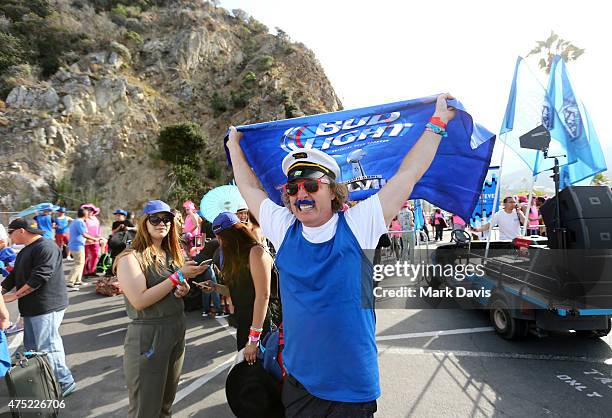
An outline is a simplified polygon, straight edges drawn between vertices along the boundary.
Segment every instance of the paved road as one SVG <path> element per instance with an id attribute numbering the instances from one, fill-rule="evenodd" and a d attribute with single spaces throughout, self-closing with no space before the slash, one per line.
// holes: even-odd
<path id="1" fill-rule="evenodd" d="M 400 309 L 377 309 L 377 329 L 382 390 L 377 417 L 477 417 L 522 416 L 534 417 L 607 416 L 612 410 L 612 337 L 589 339 L 574 335 L 554 336 L 542 339 L 532 336 L 521 342 L 508 342 L 493 334 L 486 314 L 482 311 L 451 309 Z M 122 368 L 123 342 L 127 322 L 122 297 L 102 297 L 95 294 L 92 285 L 70 294 L 70 305 L 61 329 L 67 354 L 67 361 L 78 383 L 78 390 L 66 400 L 66 407 L 62 416 L 73 417 L 126 416 L 127 396 Z M 174 410 L 177 417 L 232 417 L 225 400 L 224 385 L 225 377 L 235 349 L 235 339 L 223 320 L 203 319 L 198 311 L 187 314 L 187 354 Z M 399 279 L 383 280 L 383 286 L 398 286 Z M 20 336 L 11 336 L 10 342 L 14 347 Z"/>

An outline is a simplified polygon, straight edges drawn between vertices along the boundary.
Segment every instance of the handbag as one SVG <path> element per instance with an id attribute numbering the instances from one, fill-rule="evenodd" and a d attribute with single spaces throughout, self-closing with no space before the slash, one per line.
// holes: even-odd
<path id="1" fill-rule="evenodd" d="M 279 324 L 278 328 L 277 328 L 266 335 L 260 344 L 257 356 L 262 362 L 263 368 L 277 381 L 282 383 L 286 375 L 286 371 L 283 364 L 282 357 L 282 353 L 284 346 L 284 336 L 282 324 Z"/>

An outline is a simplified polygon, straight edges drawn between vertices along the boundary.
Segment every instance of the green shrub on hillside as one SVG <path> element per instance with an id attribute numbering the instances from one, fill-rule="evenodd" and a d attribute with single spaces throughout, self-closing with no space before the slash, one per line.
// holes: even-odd
<path id="1" fill-rule="evenodd" d="M 227 110 L 227 106 L 225 101 L 223 97 L 217 92 L 216 91 L 212 93 L 211 98 L 211 106 L 214 112 L 215 117 L 219 116 L 219 115 Z"/>
<path id="2" fill-rule="evenodd" d="M 125 35 L 125 38 L 130 41 L 134 42 L 134 43 L 139 45 L 143 43 L 143 39 L 141 35 L 137 32 L 133 31 L 127 31 Z"/>
<path id="3" fill-rule="evenodd" d="M 47 0 L 0 0 L 0 14 L 2 14 L 14 21 L 19 21 L 25 16 L 31 13 L 43 18 L 49 16 L 53 11 L 53 9 Z"/>
<path id="4" fill-rule="evenodd" d="M 207 159 L 205 165 L 206 173 L 207 177 L 211 179 L 216 180 L 220 178 L 222 173 L 221 169 L 216 161 L 212 159 Z"/>
<path id="5" fill-rule="evenodd" d="M 252 87 L 257 78 L 255 73 L 251 71 L 250 71 L 246 73 L 243 79 L 243 84 L 247 87 Z"/>
<path id="6" fill-rule="evenodd" d="M 1 75 L 12 66 L 26 63 L 30 55 L 27 50 L 25 45 L 22 40 L 13 36 L 12 35 L 0 32 L 0 45 L 3 45 L 0 49 L 0 75 Z"/>
<path id="7" fill-rule="evenodd" d="M 244 108 L 248 103 L 249 99 L 248 94 L 248 92 L 244 91 L 231 91 L 230 93 L 232 105 L 234 109 Z"/>
<path id="8" fill-rule="evenodd" d="M 271 56 L 267 55 L 263 55 L 257 59 L 257 68 L 262 71 L 264 71 L 270 68 L 274 65 L 274 58 Z"/>
<path id="9" fill-rule="evenodd" d="M 269 29 L 268 28 L 268 27 L 251 16 L 250 16 L 248 20 L 249 29 L 254 32 L 257 33 L 267 33 Z"/>
<path id="10" fill-rule="evenodd" d="M 112 15 L 117 15 L 121 16 L 125 18 L 129 17 L 129 15 L 128 11 L 125 6 L 124 6 L 120 4 L 110 10 Z"/>
<path id="11" fill-rule="evenodd" d="M 159 149 L 161 158 L 171 165 L 170 177 L 174 180 L 168 192 L 169 199 L 179 203 L 187 199 L 194 199 L 195 196 L 201 196 L 205 185 L 200 175 L 200 157 L 205 143 L 205 139 L 201 133 L 198 125 L 191 123 L 182 123 L 168 126 L 161 130 L 158 140 Z"/>
<path id="12" fill-rule="evenodd" d="M 193 123 L 179 123 L 181 124 L 171 125 L 161 129 L 158 141 L 161 155 L 164 160 L 172 164 L 184 164 L 192 166 L 195 170 L 199 169 L 199 160 L 197 156 L 201 151 L 205 143 L 205 139 L 201 133 L 199 126 Z"/>

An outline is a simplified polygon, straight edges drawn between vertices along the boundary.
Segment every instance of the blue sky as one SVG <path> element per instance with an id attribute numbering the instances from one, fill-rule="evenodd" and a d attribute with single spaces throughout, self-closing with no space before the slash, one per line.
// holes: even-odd
<path id="1" fill-rule="evenodd" d="M 612 94 L 611 59 L 609 54 L 612 34 L 607 12 L 603 14 L 600 2 L 536 1 L 493 2 L 489 1 L 443 1 L 434 2 L 395 1 L 285 0 L 222 0 L 221 5 L 228 9 L 240 8 L 268 26 L 273 33 L 275 27 L 280 27 L 295 41 L 302 42 L 314 52 L 346 109 L 420 97 L 448 91 L 462 101 L 476 120 L 495 133 L 499 130 L 506 105 L 516 57 L 528 53 L 538 40 L 544 40 L 552 30 L 586 50 L 584 55 L 568 66 L 575 90 L 589 111 L 603 147 L 612 149 L 612 125 L 608 123 L 607 104 Z M 506 152 L 507 164 L 519 169 L 520 163 Z M 533 70 L 538 71 L 536 61 L 530 61 Z M 498 160 L 501 153 L 497 149 L 493 160 Z"/>

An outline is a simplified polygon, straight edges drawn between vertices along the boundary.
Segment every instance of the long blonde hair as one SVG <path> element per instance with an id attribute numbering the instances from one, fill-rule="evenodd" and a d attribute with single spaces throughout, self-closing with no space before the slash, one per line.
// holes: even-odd
<path id="1" fill-rule="evenodd" d="M 130 249 L 123 251 L 115 260 L 113 264 L 113 271 L 116 275 L 118 261 L 125 256 L 132 253 L 140 253 L 139 261 L 144 272 L 148 268 L 153 266 L 156 272 L 160 272 L 160 263 L 156 261 L 156 253 L 152 238 L 147 229 L 147 222 L 149 215 L 144 215 L 139 219 L 137 232 Z M 162 240 L 161 246 L 164 251 L 171 256 L 173 263 L 179 268 L 184 265 L 184 257 L 175 218 L 171 223 L 169 232 Z"/>

